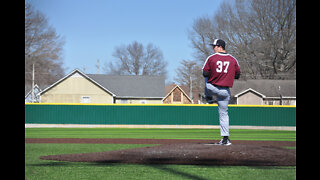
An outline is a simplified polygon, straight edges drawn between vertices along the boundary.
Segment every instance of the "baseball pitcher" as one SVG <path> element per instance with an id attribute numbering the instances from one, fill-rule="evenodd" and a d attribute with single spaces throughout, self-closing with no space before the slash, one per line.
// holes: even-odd
<path id="1" fill-rule="evenodd" d="M 229 126 L 228 105 L 230 98 L 230 92 L 229 88 L 233 86 L 234 79 L 239 79 L 240 75 L 240 71 L 239 64 L 236 58 L 226 53 L 225 46 L 225 42 L 220 39 L 214 39 L 214 42 L 210 44 L 213 47 L 214 53 L 207 58 L 202 68 L 203 72 L 203 76 L 205 77 L 205 95 L 207 99 L 208 103 L 212 103 L 212 97 L 213 95 L 217 97 L 218 108 L 220 125 L 220 131 L 222 138 L 220 142 L 214 144 L 221 145 L 231 145 L 229 137 Z"/>

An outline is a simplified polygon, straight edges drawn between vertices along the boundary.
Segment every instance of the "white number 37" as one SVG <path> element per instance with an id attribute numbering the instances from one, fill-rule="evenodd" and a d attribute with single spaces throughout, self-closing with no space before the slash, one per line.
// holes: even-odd
<path id="1" fill-rule="evenodd" d="M 225 62 L 219 61 L 217 61 L 216 64 L 218 67 L 216 68 L 216 72 L 221 73 L 222 71 L 225 73 L 229 72 L 228 71 L 228 67 L 230 62 L 228 61 L 223 61 Z M 223 67 L 225 67 L 224 70 L 223 69 Z"/>

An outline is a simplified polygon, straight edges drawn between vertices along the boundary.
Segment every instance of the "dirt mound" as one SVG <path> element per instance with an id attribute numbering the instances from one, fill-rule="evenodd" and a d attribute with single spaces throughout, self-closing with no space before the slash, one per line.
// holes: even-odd
<path id="1" fill-rule="evenodd" d="M 248 166 L 296 166 L 296 150 L 291 150 L 273 146 L 244 145 L 236 144 L 229 146 L 224 146 L 201 143 L 183 143 L 181 144 L 167 144 L 156 146 L 114 151 L 91 153 L 74 154 L 54 155 L 40 157 L 40 159 L 47 160 L 69 161 L 74 162 L 85 162 L 108 163 L 127 163 L 150 164 L 182 164 L 205 165 L 235 165 L 239 166 L 243 165 Z"/>

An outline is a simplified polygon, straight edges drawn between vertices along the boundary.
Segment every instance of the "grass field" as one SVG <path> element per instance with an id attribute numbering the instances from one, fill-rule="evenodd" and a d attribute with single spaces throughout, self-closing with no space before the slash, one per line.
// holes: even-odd
<path id="1" fill-rule="evenodd" d="M 127 164 L 109 164 L 87 163 L 64 162 L 40 160 L 39 156 L 61 154 L 98 152 L 125 149 L 155 145 L 137 144 L 25 144 L 25 179 L 196 179 L 200 180 L 209 179 L 244 179 L 248 180 L 253 179 L 296 179 L 296 167 L 262 167 L 240 166 L 208 166 L 186 165 L 149 165 Z M 127 129 L 105 128 L 28 128 L 25 131 L 25 138 L 140 138 L 163 139 L 220 139 L 219 130 L 207 129 Z M 232 140 L 251 140 L 296 141 L 296 131 L 290 131 L 252 130 L 230 130 Z"/>
<path id="2" fill-rule="evenodd" d="M 155 139 L 209 139 L 220 140 L 221 138 L 219 129 L 155 129 L 133 128 L 25 128 L 25 137 L 28 138 L 132 138 Z M 230 129 L 230 136 L 231 140 L 259 140 L 282 141 L 296 141 L 296 131 L 287 131 L 265 130 L 246 130 Z"/>

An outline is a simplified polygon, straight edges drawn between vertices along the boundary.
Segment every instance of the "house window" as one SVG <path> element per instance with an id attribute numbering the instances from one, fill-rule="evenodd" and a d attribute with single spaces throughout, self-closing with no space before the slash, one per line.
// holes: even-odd
<path id="1" fill-rule="evenodd" d="M 81 99 L 81 103 L 90 103 L 90 96 L 82 96 Z"/>
<path id="2" fill-rule="evenodd" d="M 176 101 L 181 102 L 181 92 L 177 89 L 173 91 L 173 101 Z"/>
<path id="3" fill-rule="evenodd" d="M 128 99 L 121 99 L 120 102 L 120 104 L 128 104 Z"/>

